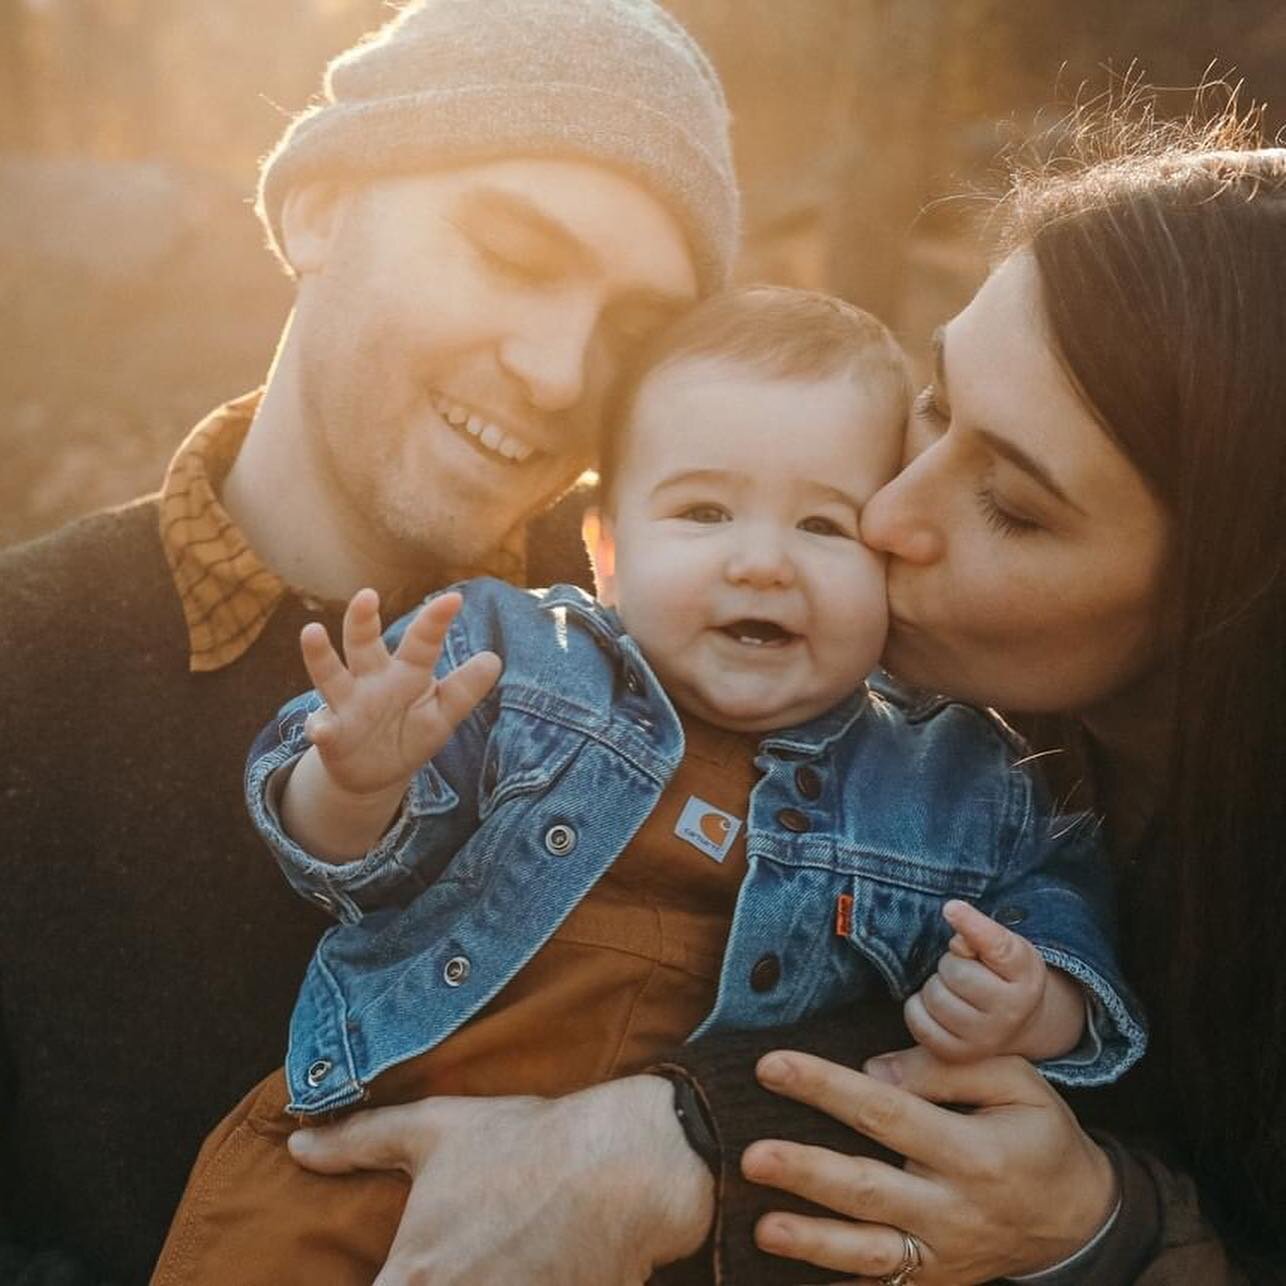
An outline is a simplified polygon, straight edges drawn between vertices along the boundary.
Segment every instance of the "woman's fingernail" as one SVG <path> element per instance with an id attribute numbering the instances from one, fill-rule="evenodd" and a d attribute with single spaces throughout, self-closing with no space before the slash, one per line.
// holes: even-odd
<path id="1" fill-rule="evenodd" d="M 760 1140 L 750 1145 L 742 1155 L 742 1171 L 745 1176 L 752 1179 L 763 1178 L 771 1174 L 779 1159 L 778 1153 L 770 1143 Z"/>
<path id="2" fill-rule="evenodd" d="M 901 1069 L 895 1056 L 880 1056 L 868 1060 L 863 1069 L 867 1075 L 884 1083 L 896 1085 L 901 1082 Z"/>
<path id="3" fill-rule="evenodd" d="M 778 1055 L 770 1054 L 761 1059 L 757 1068 L 757 1076 L 761 1083 L 768 1086 L 782 1087 L 788 1084 L 791 1079 L 792 1071 L 789 1061 L 785 1058 Z"/>

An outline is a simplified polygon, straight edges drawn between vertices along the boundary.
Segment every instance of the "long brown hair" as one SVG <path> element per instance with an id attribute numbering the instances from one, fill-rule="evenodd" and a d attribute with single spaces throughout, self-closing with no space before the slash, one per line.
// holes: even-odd
<path id="1" fill-rule="evenodd" d="M 1143 135 L 1117 124 L 1115 153 L 1070 172 L 1064 167 L 1020 179 L 1007 206 L 1007 244 L 1033 253 L 1053 344 L 1065 368 L 1110 436 L 1120 445 L 1171 514 L 1173 531 L 1165 650 L 1175 672 L 1174 740 L 1167 756 L 1165 797 L 1143 862 L 1145 892 L 1130 909 L 1137 981 L 1154 1015 L 1153 1069 L 1167 1080 L 1171 1131 L 1180 1141 L 1209 1201 L 1256 1243 L 1280 1248 L 1286 1237 L 1286 701 L 1286 150 L 1254 147 L 1254 123 L 1231 108 L 1215 123 Z"/>

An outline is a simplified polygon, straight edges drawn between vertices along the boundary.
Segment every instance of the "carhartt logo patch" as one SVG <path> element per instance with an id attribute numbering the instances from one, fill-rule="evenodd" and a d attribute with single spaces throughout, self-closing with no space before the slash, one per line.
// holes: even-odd
<path id="1" fill-rule="evenodd" d="M 722 861 L 730 849 L 742 825 L 742 820 L 717 808 L 696 796 L 690 796 L 683 808 L 675 828 L 676 835 L 716 861 Z"/>

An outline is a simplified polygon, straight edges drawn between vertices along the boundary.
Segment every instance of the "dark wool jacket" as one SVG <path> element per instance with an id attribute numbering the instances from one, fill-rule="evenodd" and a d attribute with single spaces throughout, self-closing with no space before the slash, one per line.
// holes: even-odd
<path id="1" fill-rule="evenodd" d="M 245 748 L 283 696 L 307 683 L 296 645 L 299 629 L 311 616 L 296 599 L 284 602 L 247 656 L 216 674 L 190 674 L 185 623 L 159 540 L 156 500 L 150 498 L 0 554 L 0 983 L 6 1106 L 0 1172 L 10 1182 L 6 1205 L 16 1240 L 77 1252 L 95 1267 L 89 1281 L 145 1282 L 198 1146 L 222 1113 L 282 1058 L 286 1025 L 300 977 L 325 920 L 290 892 L 261 847 L 239 802 Z"/>

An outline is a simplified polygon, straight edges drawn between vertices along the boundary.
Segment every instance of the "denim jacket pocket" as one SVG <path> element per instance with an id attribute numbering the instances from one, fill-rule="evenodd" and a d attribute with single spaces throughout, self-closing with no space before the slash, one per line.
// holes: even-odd
<path id="1" fill-rule="evenodd" d="M 482 822 L 508 801 L 517 797 L 544 793 L 561 774 L 583 744 L 583 735 L 558 723 L 520 708 L 506 706 L 501 709 L 489 735 L 481 767 L 478 788 L 478 817 Z"/>
<path id="2" fill-rule="evenodd" d="M 952 931 L 942 915 L 942 906 L 952 897 L 977 898 L 982 880 L 971 878 L 970 873 L 891 855 L 869 855 L 871 869 L 852 876 L 847 885 L 852 901 L 845 915 L 848 942 L 873 965 L 895 998 L 903 1001 L 923 985 L 946 950 Z"/>

